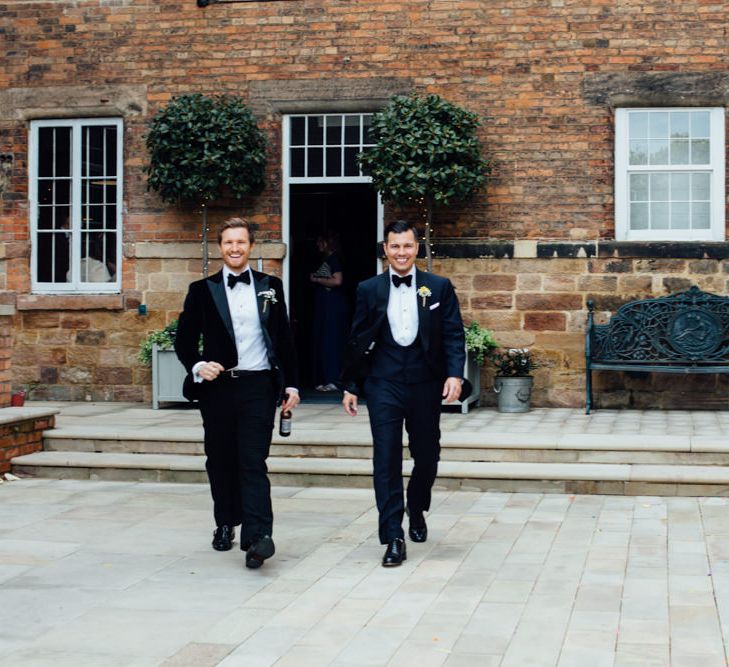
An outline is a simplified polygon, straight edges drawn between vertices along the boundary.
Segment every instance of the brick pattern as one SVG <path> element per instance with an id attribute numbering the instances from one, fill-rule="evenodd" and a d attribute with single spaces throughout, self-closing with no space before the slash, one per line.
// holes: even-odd
<path id="1" fill-rule="evenodd" d="M 0 316 L 0 408 L 10 406 L 11 386 L 11 365 L 12 343 L 12 318 L 8 316 Z"/>
<path id="2" fill-rule="evenodd" d="M 630 258 L 612 259 L 573 258 L 569 259 L 478 259 L 438 260 L 434 267 L 435 271 L 451 276 L 457 291 L 466 325 L 474 320 L 494 331 L 497 341 L 505 347 L 532 347 L 541 366 L 535 373 L 533 403 L 538 406 L 579 406 L 584 404 L 584 336 L 587 299 L 595 301 L 597 323 L 605 322 L 618 307 L 631 300 L 666 295 L 697 285 L 703 290 L 720 294 L 729 294 L 729 260 L 643 259 Z M 598 407 L 729 409 L 729 379 L 725 376 L 688 376 L 679 382 L 661 374 L 595 373 Z M 489 389 L 492 385 L 493 369 L 483 369 L 484 404 L 495 404 Z"/>
<path id="3" fill-rule="evenodd" d="M 60 310 L 34 310 L 29 303 L 14 317 L 13 376 L 14 389 L 31 388 L 30 397 L 38 400 L 151 401 L 151 370 L 138 361 L 139 345 L 149 332 L 162 328 L 179 315 L 189 283 L 201 276 L 201 259 L 139 259 L 134 291 L 128 292 L 122 306 L 94 310 L 94 297 L 87 297 L 88 310 L 79 310 L 74 297 L 45 297 L 43 307 L 48 308 L 55 303 Z M 264 271 L 280 274 L 281 261 L 276 259 L 263 261 Z M 146 303 L 148 315 L 138 315 L 136 303 Z M 210 272 L 218 271 L 221 262 L 211 259 Z M 73 310 L 62 310 L 64 303 Z M 129 298 L 131 293 L 137 295 L 135 299 Z M 105 303 L 110 297 L 102 297 Z"/>
<path id="4" fill-rule="evenodd" d="M 23 419 L 16 422 L 0 425 L 0 474 L 11 470 L 10 460 L 15 457 L 43 450 L 42 434 L 45 430 L 53 428 L 55 423 L 55 418 L 51 416 L 35 419 Z"/>
<path id="5" fill-rule="evenodd" d="M 533 347 L 542 366 L 536 372 L 534 405 L 579 406 L 584 402 L 584 333 L 587 299 L 595 300 L 598 321 L 603 321 L 622 304 L 633 299 L 666 295 L 694 284 L 709 292 L 729 293 L 729 259 L 717 260 L 616 258 L 492 259 L 436 259 L 434 271 L 450 276 L 456 288 L 466 324 L 473 320 L 495 331 L 497 340 L 506 347 Z M 33 399 L 151 401 L 151 371 L 137 362 L 138 345 L 147 332 L 162 327 L 179 313 L 187 284 L 199 275 L 199 260 L 146 259 L 139 262 L 149 272 L 139 275 L 138 288 L 151 308 L 148 316 L 139 316 L 135 310 L 113 311 L 21 311 L 16 317 L 13 376 L 16 388 L 33 385 Z M 677 391 L 663 376 L 630 377 L 613 374 L 596 375 L 598 399 L 603 405 L 641 407 L 728 407 L 727 378 L 693 377 Z M 491 370 L 486 368 L 483 375 L 484 403 L 490 403 Z M 278 260 L 264 260 L 264 270 L 276 271 L 281 267 Z M 704 393 L 693 391 L 698 385 Z"/>
<path id="6" fill-rule="evenodd" d="M 494 166 L 487 195 L 439 216 L 440 234 L 513 238 L 609 238 L 612 234 L 612 123 L 610 109 L 585 99 L 582 88 L 591 76 L 619 73 L 710 74 L 727 70 L 724 27 L 728 13 L 724 3 L 708 0 L 667 3 L 662 0 L 630 1 L 615 8 L 597 0 L 541 2 L 475 3 L 471 0 L 426 3 L 416 0 L 395 3 L 384 0 L 353 4 L 348 0 L 312 0 L 308 2 L 221 4 L 201 11 L 194 2 L 126 0 L 122 2 L 79 4 L 16 2 L 0 5 L 9 27 L 0 36 L 6 57 L 0 72 L 0 88 L 56 87 L 68 85 L 146 86 L 148 114 L 128 115 L 125 132 L 127 213 L 124 226 L 129 239 L 195 239 L 199 229 L 199 211 L 165 206 L 146 189 L 144 135 L 148 118 L 173 95 L 190 91 L 237 93 L 249 98 L 255 82 L 279 81 L 285 91 L 288 81 L 399 79 L 420 90 L 436 92 L 479 113 L 483 119 L 482 139 Z M 3 230 L 9 240 L 28 240 L 24 208 L 27 126 L 7 117 L 2 121 L 0 147 L 10 171 L 0 202 L 2 213 L 9 216 Z M 260 118 L 269 139 L 268 187 L 259 199 L 226 205 L 245 210 L 265 235 L 277 238 L 280 224 L 280 122 L 275 112 Z"/>
<path id="7" fill-rule="evenodd" d="M 13 384 L 41 383 L 32 393 L 37 398 L 150 400 L 149 371 L 136 362 L 137 346 L 147 331 L 161 327 L 179 312 L 187 283 L 200 275 L 199 260 L 145 259 L 134 256 L 134 243 L 194 241 L 200 234 L 201 212 L 190 205 L 168 206 L 146 189 L 144 138 L 149 118 L 176 93 L 239 93 L 251 103 L 269 140 L 266 190 L 257 198 L 217 203 L 208 213 L 211 227 L 232 212 L 243 213 L 259 227 L 259 239 L 281 239 L 281 118 L 274 101 L 290 99 L 297 89 L 309 104 L 337 101 L 335 90 L 365 91 L 365 83 L 381 81 L 382 96 L 403 88 L 439 94 L 478 113 L 482 118 L 481 139 L 493 166 L 486 195 L 435 214 L 436 238 L 595 240 L 613 238 L 613 134 L 610 89 L 596 95 L 594 87 L 626 86 L 625 76 L 661 76 L 651 92 L 670 100 L 673 76 L 679 82 L 723 75 L 727 67 L 726 38 L 727 5 L 719 0 L 690 0 L 666 4 L 665 0 L 627 0 L 617 6 L 597 0 L 511 0 L 507 3 L 477 3 L 472 0 L 389 0 L 223 3 L 200 9 L 193 0 L 121 1 L 74 3 L 0 2 L 5 25 L 1 32 L 0 91 L 21 91 L 22 109 L 0 104 L 0 287 L 24 296 L 30 288 L 27 206 L 28 118 L 58 114 L 57 100 L 67 100 L 63 114 L 85 115 L 85 109 L 122 108 L 125 122 L 123 299 L 116 310 L 65 311 L 61 300 L 46 310 L 20 312 L 14 319 Z M 726 290 L 726 264 L 714 260 L 558 259 L 442 260 L 438 267 L 458 284 L 468 315 L 496 329 L 509 344 L 535 344 L 546 359 L 537 381 L 536 404 L 580 404 L 581 332 L 585 299 L 591 294 L 606 311 L 627 298 L 675 291 L 693 283 Z M 265 260 L 264 270 L 281 273 L 279 260 Z M 137 304 L 146 302 L 150 316 L 137 316 Z M 626 405 L 637 400 L 635 392 L 623 398 Z"/>

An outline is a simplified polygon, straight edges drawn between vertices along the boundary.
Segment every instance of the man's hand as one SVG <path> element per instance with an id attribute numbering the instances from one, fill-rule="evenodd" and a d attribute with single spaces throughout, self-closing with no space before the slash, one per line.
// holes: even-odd
<path id="1" fill-rule="evenodd" d="M 459 399 L 462 389 L 463 379 L 456 377 L 448 377 L 445 381 L 442 392 L 442 396 L 446 403 L 451 403 Z"/>
<path id="2" fill-rule="evenodd" d="M 219 375 L 219 374 L 225 370 L 221 364 L 213 361 L 214 362 L 204 362 L 197 370 L 197 375 L 204 380 L 209 381 L 215 380 Z"/>
<path id="3" fill-rule="evenodd" d="M 352 416 L 356 416 L 358 411 L 358 396 L 347 391 L 345 391 L 342 403 L 345 411 L 348 415 Z"/>
<path id="4" fill-rule="evenodd" d="M 298 392 L 294 391 L 290 391 L 286 393 L 286 400 L 282 403 L 281 408 L 284 411 L 291 410 L 297 406 L 300 402 L 300 397 Z"/>

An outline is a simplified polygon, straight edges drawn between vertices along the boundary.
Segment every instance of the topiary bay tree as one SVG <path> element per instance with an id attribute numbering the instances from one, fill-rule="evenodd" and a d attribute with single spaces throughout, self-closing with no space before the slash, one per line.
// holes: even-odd
<path id="1" fill-rule="evenodd" d="M 250 194 L 256 194 L 263 189 L 266 158 L 266 141 L 251 112 L 240 98 L 226 95 L 211 97 L 196 93 L 175 97 L 152 118 L 146 141 L 151 161 L 146 170 L 148 175 L 148 188 L 157 192 L 163 200 L 170 203 L 191 202 L 202 207 L 203 275 L 208 273 L 207 205 L 227 193 L 238 199 Z"/>
<path id="2" fill-rule="evenodd" d="M 432 270 L 431 232 L 434 207 L 447 205 L 454 201 L 467 199 L 482 187 L 490 168 L 487 160 L 481 156 L 481 149 L 476 133 L 480 123 L 477 115 L 454 105 L 434 94 L 424 96 L 414 95 L 394 97 L 386 108 L 373 116 L 371 131 L 375 145 L 358 156 L 362 169 L 371 175 L 373 183 L 384 201 L 402 205 L 416 204 L 424 210 L 426 220 L 425 233 L 427 263 L 428 271 Z"/>

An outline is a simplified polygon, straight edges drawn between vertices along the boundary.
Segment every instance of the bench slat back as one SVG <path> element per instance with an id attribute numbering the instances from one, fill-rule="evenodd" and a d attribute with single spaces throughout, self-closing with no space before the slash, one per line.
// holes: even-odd
<path id="1" fill-rule="evenodd" d="M 590 312 L 589 345 L 591 360 L 597 362 L 632 362 L 648 364 L 729 364 L 729 298 L 702 291 L 695 286 L 688 290 L 670 296 L 632 301 L 621 306 L 606 324 L 594 325 Z"/>

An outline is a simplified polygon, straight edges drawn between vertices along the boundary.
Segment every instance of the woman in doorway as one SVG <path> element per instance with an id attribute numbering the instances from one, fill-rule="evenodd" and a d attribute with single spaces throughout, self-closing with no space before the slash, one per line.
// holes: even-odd
<path id="1" fill-rule="evenodd" d="M 309 276 L 311 282 L 315 285 L 314 306 L 314 329 L 312 333 L 315 389 L 319 391 L 328 392 L 338 391 L 337 381 L 341 372 L 342 360 L 348 329 L 348 320 L 347 305 L 343 287 L 344 280 L 343 269 L 339 251 L 339 234 L 330 232 L 321 235 L 316 239 L 317 248 L 323 259 L 318 269 Z"/>

